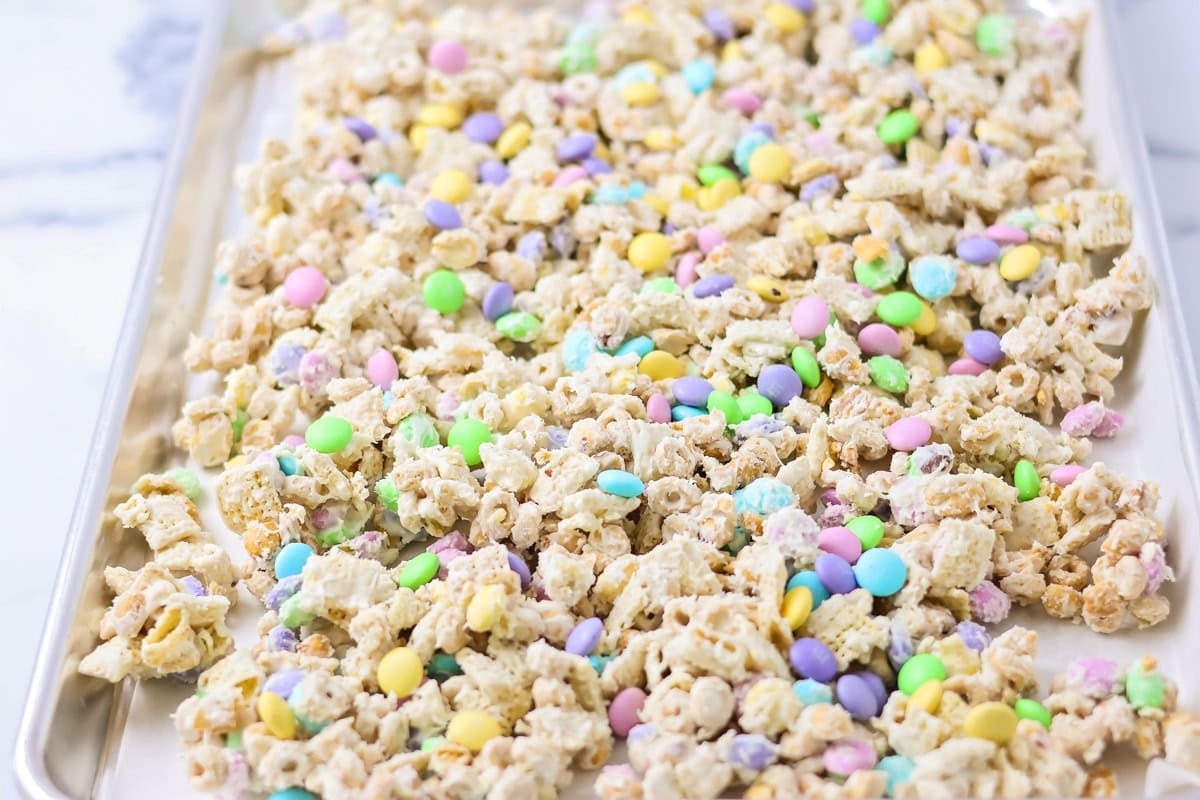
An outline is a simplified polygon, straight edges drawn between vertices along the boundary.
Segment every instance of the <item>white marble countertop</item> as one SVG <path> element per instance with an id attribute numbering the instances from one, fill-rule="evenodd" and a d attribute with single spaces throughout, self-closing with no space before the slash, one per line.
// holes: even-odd
<path id="1" fill-rule="evenodd" d="M 5 283 L 0 295 L 0 374 L 10 376 L 0 407 L 8 457 L 0 472 L 6 492 L 5 536 L 20 565 L 0 585 L 0 607 L 6 610 L 10 651 L 0 669 L 0 796 L 14 796 L 10 774 L 14 732 L 42 624 L 98 403 L 108 367 L 203 10 L 205 0 L 14 0 L 0 29 L 0 67 L 7 76 L 1 91 L 9 118 L 0 152 L 0 255 Z M 1200 71 L 1200 51 L 1191 39 L 1200 24 L 1198 0 L 1119 0 L 1119 35 L 1128 55 L 1181 293 L 1200 300 L 1200 208 L 1195 187 L 1200 185 L 1200 149 L 1192 132 L 1200 130 L 1200 102 L 1180 95 Z M 1200 315 L 1189 319 L 1194 352 L 1200 353 Z"/>

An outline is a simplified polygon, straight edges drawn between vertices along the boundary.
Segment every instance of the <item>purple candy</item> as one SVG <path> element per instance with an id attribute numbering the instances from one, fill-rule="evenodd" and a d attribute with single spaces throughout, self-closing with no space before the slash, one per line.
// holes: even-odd
<path id="1" fill-rule="evenodd" d="M 806 203 L 810 203 L 818 197 L 825 194 L 830 194 L 836 192 L 839 183 L 837 176 L 832 173 L 827 173 L 811 180 L 802 185 L 800 195 L 800 200 Z"/>
<path id="2" fill-rule="evenodd" d="M 523 590 L 528 588 L 531 582 L 531 574 L 528 567 L 523 560 L 515 553 L 509 551 L 507 554 L 507 559 L 510 569 L 517 573 L 520 579 L 520 583 Z"/>
<path id="3" fill-rule="evenodd" d="M 858 674 L 846 674 L 837 679 L 835 690 L 835 695 L 838 703 L 844 707 L 855 720 L 864 721 L 873 717 L 878 713 L 879 707 L 876 694 L 869 683 Z"/>
<path id="4" fill-rule="evenodd" d="M 848 593 L 857 588 L 857 584 L 852 567 L 846 560 L 832 553 L 823 553 L 816 558 L 814 568 L 820 581 L 831 594 L 841 594 Z"/>
<path id="5" fill-rule="evenodd" d="M 757 378 L 756 386 L 760 394 L 772 401 L 775 407 L 781 409 L 787 406 L 790 401 L 801 394 L 803 390 L 803 383 L 794 369 L 785 365 L 773 364 L 764 368 Z"/>
<path id="6" fill-rule="evenodd" d="M 957 634 L 969 648 L 978 651 L 983 651 L 991 643 L 991 638 L 985 628 L 977 623 L 968 620 L 959 622 L 954 629 Z"/>
<path id="7" fill-rule="evenodd" d="M 653 724 L 647 723 L 639 723 L 631 728 L 626 737 L 626 741 L 628 745 L 634 745 L 645 742 L 652 738 L 656 735 L 657 730 Z"/>
<path id="8" fill-rule="evenodd" d="M 961 135 L 967 132 L 967 126 L 965 122 L 957 118 L 951 117 L 946 120 L 945 125 L 945 132 L 948 137 L 953 138 Z"/>
<path id="9" fill-rule="evenodd" d="M 479 178 L 485 183 L 492 185 L 500 185 L 506 182 L 509 176 L 508 168 L 501 162 L 497 160 L 488 160 L 481 163 L 479 167 Z"/>
<path id="10" fill-rule="evenodd" d="M 989 145 L 981 143 L 978 148 L 982 160 L 985 166 L 991 166 L 993 162 L 997 162 L 1003 158 L 1004 152 L 1002 149 Z"/>
<path id="11" fill-rule="evenodd" d="M 604 630 L 603 622 L 597 617 L 590 617 L 577 624 L 568 636 L 564 648 L 565 652 L 583 656 L 589 655 L 596 649 Z"/>
<path id="12" fill-rule="evenodd" d="M 581 164 L 590 176 L 612 173 L 613 167 L 605 160 L 594 156 L 590 156 L 582 160 Z"/>
<path id="13" fill-rule="evenodd" d="M 575 133 L 560 141 L 556 147 L 556 153 L 559 160 L 564 161 L 578 161 L 591 155 L 597 143 L 597 137 L 590 133 Z"/>
<path id="14" fill-rule="evenodd" d="M 759 734 L 739 734 L 734 736 L 730 743 L 728 760 L 752 770 L 760 770 L 764 769 L 775 760 L 775 749 L 770 740 Z"/>
<path id="15" fill-rule="evenodd" d="M 677 402 L 685 405 L 704 408 L 710 395 L 714 389 L 710 382 L 702 378 L 690 376 L 686 376 L 676 379 L 671 386 L 671 392 Z"/>
<path id="16" fill-rule="evenodd" d="M 732 21 L 724 12 L 716 8 L 709 8 L 703 14 L 704 23 L 717 40 L 723 42 L 733 39 L 736 34 Z"/>
<path id="17" fill-rule="evenodd" d="M 1094 699 L 1101 699 L 1113 692 L 1118 684 L 1118 665 L 1110 659 L 1093 657 L 1078 659 L 1070 664 L 1066 672 L 1066 686 Z"/>
<path id="18" fill-rule="evenodd" d="M 298 646 L 298 638 L 295 632 L 283 626 L 277 626 L 272 628 L 268 635 L 268 645 L 270 650 L 278 652 L 295 652 Z"/>
<path id="19" fill-rule="evenodd" d="M 207 595 L 208 593 L 201 581 L 191 575 L 187 575 L 180 579 L 186 591 L 193 596 L 202 597 Z"/>
<path id="20" fill-rule="evenodd" d="M 541 231 L 532 231 L 525 234 L 518 240 L 517 247 L 517 253 L 524 258 L 536 263 L 541 261 L 544 256 L 546 248 L 546 235 Z"/>
<path id="21" fill-rule="evenodd" d="M 503 131 L 503 123 L 496 114 L 489 112 L 478 112 L 471 115 L 463 122 L 462 131 L 470 141 L 485 144 L 490 144 L 496 141 Z"/>
<path id="22" fill-rule="evenodd" d="M 991 365 L 1003 359 L 1004 355 L 1001 345 L 1000 337 L 992 331 L 980 329 L 969 332 L 964 338 L 963 345 L 966 352 L 970 357 L 983 364 Z"/>
<path id="23" fill-rule="evenodd" d="M 914 654 L 914 646 L 911 636 L 903 622 L 894 618 L 890 624 L 887 654 L 890 663 L 897 669 Z"/>
<path id="24" fill-rule="evenodd" d="M 999 255 L 1001 249 L 996 243 L 984 236 L 971 236 L 960 241 L 956 247 L 956 253 L 958 257 L 969 263 L 980 265 L 993 263 Z"/>
<path id="25" fill-rule="evenodd" d="M 375 128 L 364 120 L 357 117 L 346 117 L 343 121 L 343 125 L 362 141 L 366 142 L 371 140 L 377 138 L 378 134 Z"/>
<path id="26" fill-rule="evenodd" d="M 576 240 L 570 232 L 568 226 L 564 224 L 556 225 L 551 231 L 549 239 L 551 246 L 557 254 L 563 257 L 568 257 L 574 253 L 576 245 Z"/>
<path id="27" fill-rule="evenodd" d="M 872 21 L 864 17 L 857 17 L 850 23 L 850 30 L 852 35 L 858 44 L 863 45 L 869 44 L 879 36 L 880 31 L 878 26 Z"/>
<path id="28" fill-rule="evenodd" d="M 819 640 L 811 637 L 805 637 L 794 641 L 789 650 L 789 659 L 795 672 L 802 678 L 809 678 L 822 683 L 832 680 L 837 672 L 837 662 L 836 657 L 829 647 Z"/>
<path id="29" fill-rule="evenodd" d="M 513 306 L 514 294 L 512 286 L 506 282 L 498 282 L 489 287 L 484 296 L 481 304 L 483 316 L 493 322 L 511 311 Z"/>
<path id="30" fill-rule="evenodd" d="M 275 377 L 277 384 L 282 386 L 294 384 L 299 381 L 299 367 L 306 350 L 298 344 L 283 343 L 276 346 L 271 352 L 268 359 L 268 365 Z"/>
<path id="31" fill-rule="evenodd" d="M 428 223 L 441 230 L 452 230 L 461 227 L 462 223 L 460 214 L 453 205 L 445 201 L 437 199 L 430 199 L 424 204 L 423 213 Z"/>
<path id="32" fill-rule="evenodd" d="M 815 0 L 786 0 L 787 4 L 804 13 L 812 13 L 815 7 Z"/>
<path id="33" fill-rule="evenodd" d="M 754 122 L 748 127 L 747 132 L 757 132 L 772 138 L 775 136 L 775 128 L 771 123 L 763 121 L 764 122 Z"/>
<path id="34" fill-rule="evenodd" d="M 566 446 L 569 436 L 569 430 L 560 426 L 547 426 L 546 430 L 549 441 L 549 449 L 553 450 L 557 449 L 561 449 Z"/>
<path id="35" fill-rule="evenodd" d="M 862 670 L 854 673 L 869 685 L 877 701 L 877 709 L 882 709 L 888 698 L 888 692 L 881 677 L 875 673 L 869 670 Z"/>
<path id="36" fill-rule="evenodd" d="M 271 610 L 278 611 L 286 600 L 299 591 L 301 584 L 301 575 L 293 575 L 284 578 L 269 590 L 264 602 L 266 607 Z"/>
<path id="37" fill-rule="evenodd" d="M 283 669 L 267 677 L 263 685 L 263 690 L 287 699 L 295 687 L 308 675 L 305 671 L 297 669 Z"/>

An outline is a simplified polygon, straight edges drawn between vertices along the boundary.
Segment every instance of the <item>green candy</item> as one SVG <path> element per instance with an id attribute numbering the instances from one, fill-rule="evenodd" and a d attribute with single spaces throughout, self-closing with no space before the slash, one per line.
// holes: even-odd
<path id="1" fill-rule="evenodd" d="M 820 127 L 820 118 L 818 113 L 810 107 L 802 104 L 798 104 L 793 107 L 793 113 L 806 121 L 813 127 L 819 129 Z"/>
<path id="2" fill-rule="evenodd" d="M 592 72 L 596 69 L 598 61 L 596 53 L 590 42 L 580 41 L 568 45 L 563 48 L 559 61 L 559 68 L 564 74 L 571 75 Z"/>
<path id="3" fill-rule="evenodd" d="M 430 447 L 438 445 L 440 441 L 437 431 L 429 417 L 422 413 L 414 413 L 401 420 L 396 429 L 400 437 L 419 448 Z"/>
<path id="4" fill-rule="evenodd" d="M 476 419 L 467 417 L 457 421 L 451 428 L 447 437 L 447 446 L 460 448 L 466 462 L 469 466 L 477 466 L 482 463 L 479 451 L 482 444 L 491 442 L 492 433 L 486 424 Z"/>
<path id="5" fill-rule="evenodd" d="M 245 410 L 238 408 L 234 418 L 231 422 L 234 442 L 240 442 L 245 425 L 249 420 L 249 416 Z"/>
<path id="6" fill-rule="evenodd" d="M 453 655 L 438 650 L 433 655 L 427 665 L 427 674 L 432 678 L 440 682 L 450 677 L 463 674 L 463 670 Z"/>
<path id="7" fill-rule="evenodd" d="M 1014 24 L 1012 18 L 1002 13 L 984 15 L 979 21 L 976 31 L 976 43 L 979 50 L 987 55 L 995 57 L 1002 56 L 1009 52 L 1012 46 L 1014 35 Z"/>
<path id="8" fill-rule="evenodd" d="M 737 403 L 742 413 L 743 419 L 749 419 L 757 415 L 764 415 L 771 416 L 774 412 L 773 404 L 769 399 L 754 391 L 749 391 L 744 393 L 737 398 Z"/>
<path id="9" fill-rule="evenodd" d="M 902 393 L 908 390 L 908 373 L 902 362 L 891 356 L 879 355 L 868 360 L 868 370 L 873 383 L 886 391 L 893 393 Z"/>
<path id="10" fill-rule="evenodd" d="M 281 624 L 290 629 L 296 629 L 308 624 L 315 619 L 315 615 L 301 609 L 299 605 L 301 595 L 296 593 L 283 602 L 279 610 L 279 619 Z"/>
<path id="11" fill-rule="evenodd" d="M 816 388 L 821 382 L 820 366 L 814 354 L 801 344 L 793 349 L 791 356 L 792 366 L 806 388 Z"/>
<path id="12" fill-rule="evenodd" d="M 879 518 L 872 515 L 865 515 L 850 520 L 845 523 L 845 527 L 852 531 L 861 542 L 864 551 L 878 546 L 884 535 L 885 529 L 884 524 Z"/>
<path id="13" fill-rule="evenodd" d="M 904 327 L 917 320 L 920 316 L 922 309 L 922 303 L 918 295 L 905 291 L 897 291 L 887 295 L 882 298 L 876 308 L 876 314 L 884 322 L 895 327 Z"/>
<path id="14" fill-rule="evenodd" d="M 354 532 L 343 527 L 339 527 L 316 533 L 316 540 L 320 546 L 327 549 L 348 540 L 354 536 Z"/>
<path id="15" fill-rule="evenodd" d="M 446 741 L 445 737 L 432 737 L 422 742 L 421 749 L 424 752 L 430 752 Z"/>
<path id="16" fill-rule="evenodd" d="M 901 667 L 897 676 L 897 686 L 905 695 L 910 696 L 920 687 L 931 680 L 945 680 L 947 673 L 944 663 L 935 655 L 928 653 L 920 653 L 912 656 Z"/>
<path id="17" fill-rule="evenodd" d="M 905 270 L 906 265 L 902 255 L 895 250 L 891 250 L 885 256 L 869 261 L 856 260 L 853 267 L 856 282 L 872 290 L 876 291 L 895 284 Z"/>
<path id="18" fill-rule="evenodd" d="M 242 749 L 242 730 L 234 730 L 226 734 L 225 739 L 225 744 L 228 749 L 237 750 Z"/>
<path id="19" fill-rule="evenodd" d="M 192 471 L 181 468 L 170 471 L 169 476 L 179 484 L 183 489 L 186 496 L 194 502 L 198 501 L 200 494 L 200 485 L 198 477 Z"/>
<path id="20" fill-rule="evenodd" d="M 465 287 L 460 277 L 450 270 L 441 269 L 433 272 L 426 277 L 422 285 L 422 293 L 426 305 L 444 315 L 452 314 L 458 311 L 463 305 L 466 294 Z"/>
<path id="21" fill-rule="evenodd" d="M 1134 665 L 1130 670 L 1125 679 L 1125 690 L 1126 698 L 1135 709 L 1148 708 L 1159 708 L 1163 705 L 1165 688 L 1164 680 L 1161 676 L 1153 672 L 1147 674 L 1140 663 Z"/>
<path id="22" fill-rule="evenodd" d="M 1005 223 L 1022 229 L 1029 233 L 1032 228 L 1041 224 L 1045 221 L 1034 209 L 1020 209 L 1007 215 L 1004 220 Z"/>
<path id="23" fill-rule="evenodd" d="M 707 401 L 707 408 L 710 413 L 719 410 L 724 414 L 727 426 L 735 426 L 742 421 L 743 415 L 737 400 L 730 394 L 724 391 L 714 390 L 709 395 Z"/>
<path id="24" fill-rule="evenodd" d="M 396 512 L 398 507 L 399 492 L 394 482 L 390 479 L 381 479 L 375 485 L 376 496 L 384 505 L 389 510 Z"/>
<path id="25" fill-rule="evenodd" d="M 406 563 L 396 578 L 397 585 L 402 588 L 406 588 L 414 590 L 431 581 L 436 575 L 440 567 L 440 562 L 436 553 L 430 552 L 423 552 Z"/>
<path id="26" fill-rule="evenodd" d="M 861 8 L 863 16 L 878 26 L 883 26 L 886 22 L 890 13 L 889 0 L 863 0 Z"/>
<path id="27" fill-rule="evenodd" d="M 509 312 L 496 320 L 495 326 L 504 337 L 520 342 L 529 342 L 536 339 L 541 329 L 541 321 L 533 315 L 526 312 Z"/>
<path id="28" fill-rule="evenodd" d="M 660 293 L 673 294 L 678 293 L 682 290 L 672 277 L 660 277 L 648 280 L 644 283 L 641 289 L 641 293 Z"/>
<path id="29" fill-rule="evenodd" d="M 348 421 L 340 417 L 332 415 L 325 415 L 309 425 L 305 433 L 305 440 L 309 447 L 321 453 L 335 453 L 340 451 L 348 445 L 353 435 L 353 429 Z"/>
<path id="30" fill-rule="evenodd" d="M 1039 702 L 1029 698 L 1020 698 L 1014 704 L 1014 710 L 1018 718 L 1033 720 L 1039 723 L 1048 730 L 1051 726 L 1052 716 L 1048 709 Z"/>
<path id="31" fill-rule="evenodd" d="M 1021 459 L 1016 464 L 1013 471 L 1013 482 L 1018 491 L 1018 499 L 1022 502 L 1032 500 L 1040 495 L 1040 481 L 1036 467 L 1029 460 Z"/>
<path id="32" fill-rule="evenodd" d="M 906 109 L 899 109 L 889 113 L 879 125 L 877 131 L 879 138 L 888 145 L 903 144 L 915 136 L 920 127 L 920 123 L 912 112 Z"/>
<path id="33" fill-rule="evenodd" d="M 700 167 L 697 173 L 700 182 L 705 186 L 712 186 L 720 180 L 729 179 L 737 180 L 738 176 L 733 171 L 726 167 L 718 164 L 708 164 Z"/>

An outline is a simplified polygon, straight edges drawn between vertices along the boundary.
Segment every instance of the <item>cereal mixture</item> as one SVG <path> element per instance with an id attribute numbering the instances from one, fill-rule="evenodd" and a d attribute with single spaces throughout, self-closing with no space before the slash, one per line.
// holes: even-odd
<path id="1" fill-rule="evenodd" d="M 144 477 L 116 515 L 145 535 L 155 558 L 139 571 L 107 571 L 115 598 L 81 671 L 106 678 L 198 675 L 198 691 L 174 715 L 193 786 L 229 798 L 554 798 L 588 769 L 601 799 L 1106 796 L 1118 790 L 1105 758 L 1112 744 L 1200 771 L 1200 718 L 1176 708 L 1176 688 L 1152 660 L 1078 659 L 1048 687 L 1036 685 L 1037 633 L 1005 622 L 1014 603 L 1089 627 L 1099 636 L 1167 618 L 1165 537 L 1155 485 L 1089 462 L 1090 439 L 1118 435 L 1124 420 L 1110 408 L 1121 346 L 1153 294 L 1143 264 L 1124 252 L 1133 235 L 1126 197 L 1097 185 L 1077 129 L 1082 103 L 1071 74 L 1085 20 L 1007 15 L 1002 0 L 651 0 L 590 3 L 577 17 L 388 0 L 345 0 L 315 7 L 271 36 L 266 49 L 292 59 L 301 85 L 297 133 L 269 142 L 236 179 L 254 229 L 217 250 L 216 275 L 224 289 L 211 331 L 190 341 L 188 367 L 223 377 L 224 392 L 187 403 L 173 431 L 179 447 L 218 476 L 211 497 L 248 556 L 239 573 L 198 523 L 193 472 Z M 224 621 L 238 583 L 265 606 L 257 643 L 235 650 Z"/>

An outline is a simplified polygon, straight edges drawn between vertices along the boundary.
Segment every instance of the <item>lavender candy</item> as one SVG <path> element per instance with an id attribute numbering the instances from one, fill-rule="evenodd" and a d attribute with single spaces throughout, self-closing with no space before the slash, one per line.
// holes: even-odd
<path id="1" fill-rule="evenodd" d="M 695 297 L 702 298 L 716 296 L 733 287 L 735 282 L 733 276 L 723 275 L 714 275 L 701 279 L 693 285 L 693 293 Z"/>
<path id="2" fill-rule="evenodd" d="M 544 256 L 546 248 L 546 238 L 544 233 L 540 231 L 530 231 L 522 236 L 518 241 L 517 248 L 517 252 L 520 256 L 536 263 L 540 262 Z"/>
<path id="3" fill-rule="evenodd" d="M 461 217 L 457 209 L 451 204 L 445 201 L 437 199 L 430 199 L 424 204 L 423 211 L 424 216 L 428 223 L 441 230 L 452 230 L 461 227 L 462 223 Z"/>
<path id="4" fill-rule="evenodd" d="M 967 647 L 977 651 L 983 651 L 991 642 L 991 638 L 985 628 L 977 623 L 969 620 L 960 622 L 955 626 L 955 631 Z"/>
<path id="5" fill-rule="evenodd" d="M 514 296 L 513 288 L 509 283 L 501 281 L 494 284 L 486 291 L 481 303 L 482 314 L 489 320 L 493 322 L 511 311 L 513 306 Z"/>
<path id="6" fill-rule="evenodd" d="M 552 229 L 549 238 L 550 245 L 558 255 L 565 258 L 570 256 L 574 253 L 577 243 L 566 224 L 559 224 Z"/>
<path id="7" fill-rule="evenodd" d="M 714 389 L 710 382 L 702 378 L 691 376 L 687 376 L 676 379 L 671 385 L 671 393 L 677 402 L 685 405 L 704 408 L 709 396 Z"/>
<path id="8" fill-rule="evenodd" d="M 280 343 L 272 350 L 268 357 L 268 366 L 275 378 L 277 385 L 282 386 L 293 385 L 299 382 L 299 365 L 307 350 L 299 345 L 288 343 Z"/>
<path id="9" fill-rule="evenodd" d="M 478 170 L 480 180 L 489 185 L 501 185 L 506 182 L 509 176 L 509 172 L 506 166 L 501 162 L 497 160 L 488 160 L 481 163 Z"/>
<path id="10" fill-rule="evenodd" d="M 963 341 L 964 349 L 969 356 L 982 364 L 991 365 L 1003 359 L 1004 355 L 1001 345 L 1000 337 L 992 331 L 980 329 L 967 333 Z"/>
<path id="11" fill-rule="evenodd" d="M 754 132 L 759 133 L 771 138 L 775 138 L 776 132 L 774 127 L 770 122 L 761 121 L 755 122 L 748 126 L 746 133 Z"/>
<path id="12" fill-rule="evenodd" d="M 904 623 L 896 619 L 892 619 L 889 631 L 889 642 L 887 652 L 887 657 L 893 668 L 897 669 L 914 654 L 914 647 L 912 639 Z"/>
<path id="13" fill-rule="evenodd" d="M 838 678 L 835 687 L 836 699 L 850 714 L 855 719 L 859 721 L 865 721 L 877 715 L 879 708 L 876 695 L 870 684 L 858 674 L 846 674 Z"/>
<path id="14" fill-rule="evenodd" d="M 518 574 L 521 586 L 523 590 L 528 588 L 531 582 L 531 574 L 528 567 L 520 556 L 510 551 L 507 554 L 507 559 L 510 569 Z"/>
<path id="15" fill-rule="evenodd" d="M 786 0 L 787 4 L 790 5 L 803 13 L 809 14 L 813 12 L 815 8 L 815 0 Z"/>
<path id="16" fill-rule="evenodd" d="M 556 147 L 556 155 L 560 161 L 579 161 L 591 155 L 597 145 L 597 137 L 590 133 L 575 133 L 560 141 Z"/>
<path id="17" fill-rule="evenodd" d="M 608 162 L 601 158 L 593 156 L 590 156 L 582 160 L 581 164 L 585 169 L 589 176 L 593 176 L 610 173 L 614 170 Z"/>
<path id="18" fill-rule="evenodd" d="M 201 581 L 190 574 L 181 578 L 180 581 L 184 586 L 185 590 L 190 594 L 197 597 L 207 596 L 208 593 Z"/>
<path id="19" fill-rule="evenodd" d="M 560 426 L 547 426 L 546 430 L 549 440 L 549 449 L 553 450 L 560 449 L 566 446 L 569 436 L 569 430 Z"/>
<path id="20" fill-rule="evenodd" d="M 566 652 L 582 656 L 589 656 L 598 645 L 604 630 L 603 621 L 596 617 L 590 617 L 577 624 L 568 636 L 564 648 Z"/>
<path id="21" fill-rule="evenodd" d="M 758 392 L 771 401 L 777 409 L 786 407 L 791 400 L 801 394 L 804 388 L 801 380 L 795 370 L 788 366 L 779 364 L 773 364 L 764 368 L 760 373 L 757 379 L 756 385 Z"/>
<path id="22" fill-rule="evenodd" d="M 732 22 L 724 12 L 716 8 L 711 8 L 704 11 L 703 18 L 705 24 L 716 39 L 721 42 L 733 39 L 737 35 Z"/>
<path id="23" fill-rule="evenodd" d="M 496 141 L 503 131 L 503 123 L 496 114 L 489 112 L 478 112 L 470 115 L 462 124 L 462 131 L 470 141 L 485 144 L 490 144 Z"/>
<path id="24" fill-rule="evenodd" d="M 820 196 L 826 194 L 831 194 L 837 191 L 839 183 L 837 176 L 832 173 L 828 173 L 812 179 L 802 185 L 799 198 L 802 202 L 810 203 Z"/>
<path id="25" fill-rule="evenodd" d="M 350 116 L 343 119 L 343 125 L 364 143 L 377 138 L 378 134 L 377 130 L 371 125 L 361 118 Z"/>
<path id="26" fill-rule="evenodd" d="M 299 642 L 298 638 L 295 632 L 283 626 L 277 626 L 272 628 L 268 635 L 267 641 L 269 649 L 276 652 L 295 652 L 298 646 Z"/>
<path id="27" fill-rule="evenodd" d="M 809 678 L 822 683 L 832 680 L 837 672 L 837 662 L 836 657 L 830 648 L 818 639 L 810 637 L 804 637 L 794 641 L 789 649 L 789 660 L 795 672 L 802 678 Z"/>
<path id="28" fill-rule="evenodd" d="M 960 241 L 956 247 L 956 253 L 958 257 L 969 263 L 980 265 L 989 264 L 995 261 L 1000 253 L 1000 246 L 988 238 L 983 236 L 971 236 Z"/>
<path id="29" fill-rule="evenodd" d="M 765 737 L 759 734 L 739 734 L 734 736 L 730 743 L 728 757 L 730 761 L 752 770 L 759 771 L 764 769 L 775 761 L 776 753 L 773 744 Z"/>
<path id="30" fill-rule="evenodd" d="M 843 557 L 830 553 L 822 553 L 815 561 L 814 568 L 819 580 L 831 594 L 846 594 L 857 588 L 857 584 L 852 567 Z"/>
<path id="31" fill-rule="evenodd" d="M 864 17 L 857 17 L 850 23 L 850 30 L 851 34 L 857 43 L 861 45 L 865 45 L 869 44 L 879 36 L 880 31 L 878 26 L 870 20 Z"/>
<path id="32" fill-rule="evenodd" d="M 278 611 L 284 602 L 299 591 L 301 587 L 301 575 L 293 575 L 282 579 L 267 593 L 264 603 L 269 610 Z"/>
<path id="33" fill-rule="evenodd" d="M 289 697 L 296 686 L 300 684 L 307 675 L 306 671 L 298 669 L 283 669 L 268 676 L 263 685 L 263 691 L 275 694 L 285 699 Z"/>
<path id="34" fill-rule="evenodd" d="M 869 685 L 877 700 L 877 709 L 881 710 L 888 698 L 889 694 L 881 677 L 874 672 L 866 669 L 853 673 Z"/>

